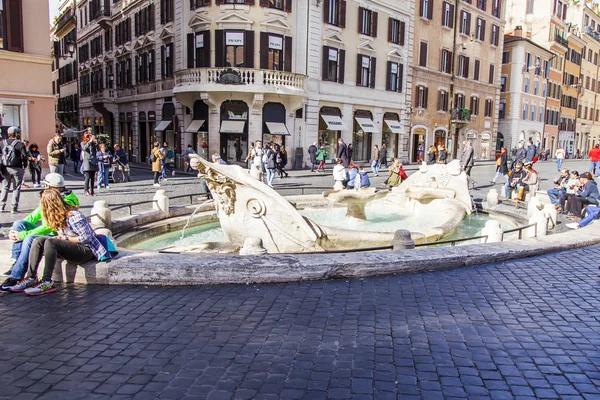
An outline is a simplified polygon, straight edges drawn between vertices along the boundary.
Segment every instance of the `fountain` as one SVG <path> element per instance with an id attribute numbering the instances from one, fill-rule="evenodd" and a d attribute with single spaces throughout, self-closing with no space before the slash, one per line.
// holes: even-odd
<path id="1" fill-rule="evenodd" d="M 368 220 L 365 213 L 365 207 L 369 202 L 383 198 L 388 194 L 388 191 L 377 191 L 376 188 L 362 188 L 357 190 L 345 190 L 347 189 L 325 191 L 323 194 L 324 197 L 333 203 L 343 204 L 347 205 L 346 219 Z"/>

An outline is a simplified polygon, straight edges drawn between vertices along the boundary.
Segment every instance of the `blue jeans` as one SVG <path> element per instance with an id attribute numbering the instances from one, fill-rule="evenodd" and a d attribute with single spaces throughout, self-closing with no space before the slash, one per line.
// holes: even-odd
<path id="1" fill-rule="evenodd" d="M 23 241 L 14 243 L 12 247 L 12 258 L 16 259 L 16 263 L 12 266 L 10 278 L 13 278 L 19 280 L 23 279 L 27 270 L 29 255 L 32 243 L 35 238 L 39 237 L 39 235 L 28 235 Z M 35 229 L 36 225 L 22 220 L 18 220 L 13 223 L 11 230 L 19 232 L 25 230 Z"/>
<path id="2" fill-rule="evenodd" d="M 585 210 L 587 212 L 586 213 L 585 217 L 580 220 L 578 224 L 580 227 L 584 227 L 590 223 L 594 220 L 598 218 L 598 216 L 600 213 L 600 207 L 596 206 L 587 206 Z"/>
<path id="3" fill-rule="evenodd" d="M 104 164 L 100 164 L 97 181 L 97 186 L 100 187 L 104 186 L 105 187 L 109 186 L 109 174 L 110 170 L 108 166 L 104 166 Z"/>
<path id="4" fill-rule="evenodd" d="M 563 189 L 559 189 L 553 188 L 555 189 L 549 189 L 547 192 L 552 204 L 556 205 L 559 204 L 559 198 L 565 194 L 567 190 Z"/>
<path id="5" fill-rule="evenodd" d="M 274 179 L 276 170 L 271 168 L 266 168 L 267 176 L 267 184 L 270 186 L 272 186 L 272 182 Z"/>
<path id="6" fill-rule="evenodd" d="M 172 169 L 169 165 L 168 163 L 163 160 L 161 166 L 161 171 L 160 178 L 162 179 L 166 178 L 169 173 L 172 173 L 173 170 Z"/>
<path id="7" fill-rule="evenodd" d="M 600 172 L 600 162 L 591 162 L 590 164 L 589 173 L 593 173 L 594 167 L 596 168 L 596 174 L 599 174 Z"/>
<path id="8" fill-rule="evenodd" d="M 563 160 L 565 159 L 562 158 L 557 158 L 557 166 L 558 170 L 562 169 Z"/>
<path id="9" fill-rule="evenodd" d="M 75 175 L 76 174 L 80 174 L 79 168 L 80 164 L 80 161 L 78 160 L 73 160 L 73 166 Z"/>
<path id="10" fill-rule="evenodd" d="M 372 170 L 374 175 L 378 175 L 379 171 L 378 170 L 380 165 L 378 160 L 373 160 L 371 166 Z"/>
<path id="11" fill-rule="evenodd" d="M 511 187 L 509 183 L 509 181 L 507 181 L 505 185 L 505 197 L 508 199 L 510 199 L 510 194 L 512 189 L 516 189 L 516 187 Z"/>

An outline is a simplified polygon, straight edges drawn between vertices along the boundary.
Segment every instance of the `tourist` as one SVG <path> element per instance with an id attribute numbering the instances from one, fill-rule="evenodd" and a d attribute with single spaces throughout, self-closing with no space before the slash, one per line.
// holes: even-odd
<path id="1" fill-rule="evenodd" d="M 379 161 L 380 168 L 382 166 L 388 168 L 387 158 L 388 148 L 387 150 L 387 146 L 384 142 L 381 147 Z"/>
<path id="2" fill-rule="evenodd" d="M 318 150 L 317 146 L 317 142 L 315 142 L 309 146 L 308 151 L 310 161 L 311 165 L 311 172 L 315 172 L 316 158 L 316 154 Z"/>
<path id="3" fill-rule="evenodd" d="M 90 129 L 83 134 L 81 146 L 82 152 L 82 169 L 84 176 L 84 191 L 87 196 L 95 196 L 94 192 L 96 172 L 98 171 L 98 162 L 97 153 L 98 151 L 96 138 L 92 134 Z"/>
<path id="4" fill-rule="evenodd" d="M 272 183 L 275 177 L 276 169 L 276 154 L 271 145 L 270 144 L 266 146 L 265 151 L 263 155 L 264 165 L 266 172 L 267 185 L 272 187 Z"/>
<path id="5" fill-rule="evenodd" d="M 276 165 L 278 173 L 280 178 L 287 177 L 288 177 L 288 173 L 285 170 L 286 165 L 288 160 L 287 151 L 286 151 L 284 146 L 282 145 L 277 153 L 276 158 Z"/>
<path id="6" fill-rule="evenodd" d="M 325 173 L 325 167 L 324 169 L 325 162 L 327 155 L 327 153 L 324 146 L 321 146 L 319 150 L 317 151 L 316 155 L 316 159 L 319 163 L 317 170 L 317 174 L 321 172 Z"/>
<path id="7" fill-rule="evenodd" d="M 250 175 L 256 179 L 262 182 L 264 173 L 262 161 L 262 157 L 264 153 L 262 146 L 262 141 L 256 141 L 250 153 L 251 166 L 250 167 Z"/>
<path id="8" fill-rule="evenodd" d="M 20 193 L 24 178 L 24 172 L 28 165 L 27 150 L 23 142 L 17 139 L 17 134 L 21 131 L 17 128 L 11 126 L 8 130 L 8 138 L 0 141 L 1 169 L 1 174 L 4 180 L 0 200 L 0 208 L 4 213 L 9 191 L 12 186 L 11 213 L 17 213 L 20 197 Z"/>
<path id="9" fill-rule="evenodd" d="M 580 218 L 584 206 L 591 204 L 596 205 L 600 196 L 597 184 L 593 179 L 592 174 L 587 172 L 580 175 L 580 188 L 577 190 L 576 195 L 569 198 L 565 210 L 567 214 L 575 217 Z"/>
<path id="10" fill-rule="evenodd" d="M 375 177 L 379 176 L 378 172 L 380 160 L 380 153 L 379 149 L 377 145 L 373 145 L 373 155 L 371 165 L 372 170 Z"/>
<path id="11" fill-rule="evenodd" d="M 349 165 L 349 159 L 347 151 L 347 147 L 342 138 L 341 137 L 337 139 L 339 140 L 338 141 L 337 158 L 341 159 L 344 167 L 348 167 Z"/>
<path id="12" fill-rule="evenodd" d="M 565 151 L 559 144 L 555 152 L 555 154 L 557 165 L 557 169 L 560 171 L 562 169 L 562 165 L 565 157 Z"/>
<path id="13" fill-rule="evenodd" d="M 99 238 L 93 231 L 84 215 L 79 211 L 77 206 L 67 204 L 58 190 L 46 190 L 41 193 L 40 205 L 42 217 L 50 229 L 57 232 L 57 236 L 51 237 L 41 236 L 34 239 L 29 256 L 27 278 L 8 288 L 12 293 L 24 292 L 28 295 L 39 295 L 54 292 L 56 287 L 52 279 L 55 265 L 59 258 L 78 265 L 94 260 L 103 261 L 111 258 L 111 254 L 108 249 L 114 250 L 114 246 L 106 236 Z M 38 281 L 37 272 L 43 257 L 44 259 L 44 268 L 42 279 Z"/>
<path id="14" fill-rule="evenodd" d="M 175 176 L 175 171 L 171 168 L 171 164 L 174 159 L 174 152 L 169 146 L 167 142 L 165 141 L 160 149 L 159 149 L 163 157 L 161 160 L 161 180 L 167 180 L 167 175 Z"/>
<path id="15" fill-rule="evenodd" d="M 358 169 L 355 165 L 354 163 L 350 163 L 349 168 L 346 174 L 346 178 L 347 186 L 349 188 L 357 187 L 355 185 L 355 181 L 358 175 Z M 360 179 L 357 180 L 360 181 Z"/>
<path id="16" fill-rule="evenodd" d="M 447 162 L 448 153 L 446 148 L 444 144 L 440 144 L 438 147 L 438 161 L 436 161 L 440 164 L 446 164 Z"/>
<path id="17" fill-rule="evenodd" d="M 96 155 L 98 162 L 99 170 L 97 182 L 97 189 L 104 187 L 109 190 L 109 177 L 112 160 L 111 154 L 107 150 L 107 146 L 103 143 L 99 144 L 99 149 Z"/>
<path id="18" fill-rule="evenodd" d="M 185 153 L 185 161 L 187 166 L 186 171 L 186 172 L 190 172 L 190 170 L 192 170 L 190 163 L 190 157 L 192 154 L 196 154 L 191 144 L 188 144 Z"/>
<path id="19" fill-rule="evenodd" d="M 247 163 L 247 167 L 248 169 L 252 169 L 252 167 L 254 156 L 254 149 L 255 145 L 254 142 L 251 142 L 250 145 L 250 150 L 247 155 L 244 161 Z"/>
<path id="20" fill-rule="evenodd" d="M 419 142 L 417 149 L 417 163 L 421 163 L 423 162 L 424 148 L 424 144 L 423 142 Z"/>
<path id="21" fill-rule="evenodd" d="M 401 176 L 402 164 L 400 163 L 398 158 L 394 158 L 389 170 L 389 175 L 386 184 L 391 188 L 399 186 L 404 179 Z M 403 169 L 402 173 L 404 173 Z"/>
<path id="22" fill-rule="evenodd" d="M 537 149 L 535 145 L 533 144 L 532 139 L 529 139 L 527 143 L 526 154 L 526 161 L 531 162 L 533 162 L 533 158 L 535 157 L 537 153 Z"/>
<path id="23" fill-rule="evenodd" d="M 364 170 L 362 166 L 358 166 L 358 175 L 360 178 L 360 188 L 365 188 L 370 186 L 370 181 L 368 175 L 368 173 Z"/>
<path id="24" fill-rule="evenodd" d="M 548 197 L 553 205 L 558 209 L 559 207 L 559 200 L 562 196 L 566 194 L 566 186 L 568 182 L 569 178 L 569 170 L 565 168 L 561 170 L 560 176 L 554 180 L 554 188 L 547 190 Z"/>
<path id="25" fill-rule="evenodd" d="M 401 163 L 399 163 L 399 172 L 400 178 L 404 181 L 408 179 L 408 177 L 403 167 L 403 164 Z"/>
<path id="26" fill-rule="evenodd" d="M 465 147 L 463 149 L 460 162 L 461 169 L 464 170 L 467 176 L 470 176 L 471 170 L 474 164 L 474 150 L 470 140 L 465 143 Z"/>
<path id="27" fill-rule="evenodd" d="M 64 167 L 66 159 L 66 149 L 63 143 L 61 134 L 57 131 L 52 139 L 48 143 L 47 148 L 48 160 L 49 168 L 51 173 L 58 173 L 64 176 Z"/>
<path id="28" fill-rule="evenodd" d="M 350 163 L 353 159 L 353 145 L 351 142 L 349 145 L 348 143 L 347 149 L 348 163 Z"/>
<path id="29" fill-rule="evenodd" d="M 34 143 L 29 146 L 27 153 L 28 166 L 34 188 L 41 187 L 40 180 L 41 182 L 42 162 L 45 158 L 40 154 L 37 144 Z"/>
<path id="30" fill-rule="evenodd" d="M 513 189 L 518 190 L 518 185 L 527 177 L 527 172 L 523 168 L 523 164 L 520 162 L 516 162 L 515 166 L 510 175 L 510 178 L 505 185 L 505 197 L 510 200 L 511 196 L 511 190 Z"/>
<path id="31" fill-rule="evenodd" d="M 241 141 L 239 137 L 235 139 L 234 144 L 235 154 L 236 158 L 236 162 L 241 162 L 241 159 L 243 155 L 243 150 Z"/>
<path id="32" fill-rule="evenodd" d="M 113 160 L 118 168 L 122 169 L 124 173 L 124 178 L 126 182 L 130 182 L 130 168 L 127 153 L 124 148 L 123 148 L 116 143 L 113 147 L 114 151 L 114 155 Z"/>
<path id="33" fill-rule="evenodd" d="M 162 160 L 164 159 L 164 155 L 160 150 L 160 146 L 159 142 L 154 142 L 151 152 L 150 160 L 152 164 L 152 171 L 154 175 L 154 180 L 153 187 L 161 187 L 159 182 L 161 173 L 163 170 L 163 165 Z"/>
<path id="34" fill-rule="evenodd" d="M 79 143 L 74 143 L 72 149 L 70 153 L 70 157 L 73 163 L 74 174 L 80 174 L 81 154 L 81 149 Z"/>
<path id="35" fill-rule="evenodd" d="M 511 150 L 511 161 L 515 162 L 513 161 L 516 159 L 517 151 L 518 151 L 517 146 L 513 146 L 513 148 Z"/>
<path id="36" fill-rule="evenodd" d="M 589 152 L 590 162 L 590 167 L 588 172 L 592 174 L 598 175 L 600 172 L 600 145 L 596 144 Z"/>
<path id="37" fill-rule="evenodd" d="M 428 150 L 426 154 L 426 164 L 429 165 L 435 164 L 436 162 L 437 153 L 435 145 L 431 145 Z"/>
<path id="38" fill-rule="evenodd" d="M 531 196 L 535 196 L 535 193 L 539 187 L 540 178 L 538 173 L 533 167 L 533 162 L 527 162 L 524 164 L 524 168 L 527 173 L 526 177 L 522 181 L 518 186 L 519 192 L 522 188 L 523 190 L 531 192 Z"/>
<path id="39" fill-rule="evenodd" d="M 222 159 L 220 154 L 218 153 L 214 153 L 211 158 L 211 159 L 213 163 L 223 165 L 227 165 L 227 163 Z"/>
<path id="40" fill-rule="evenodd" d="M 578 229 L 586 226 L 600 216 L 600 207 L 594 205 L 594 206 L 590 205 L 585 208 L 585 217 L 581 219 L 578 223 L 569 223 L 565 224 L 566 227 L 572 229 Z"/>
<path id="41" fill-rule="evenodd" d="M 335 182 L 334 189 L 339 190 L 343 189 L 346 185 L 346 173 L 345 168 L 343 164 L 343 160 L 337 157 L 336 163 L 333 169 L 333 177 Z"/>
<path id="42" fill-rule="evenodd" d="M 518 146 L 517 151 L 512 163 L 511 168 L 512 169 L 514 169 L 515 165 L 519 162 L 523 164 L 526 160 L 526 151 L 524 147 L 523 143 L 519 143 Z"/>
<path id="43" fill-rule="evenodd" d="M 565 185 L 565 192 L 559 198 L 559 206 L 557 209 L 558 212 L 563 212 L 566 208 L 566 204 L 570 198 L 576 196 L 576 192 L 580 189 L 581 183 L 579 177 L 578 171 L 572 170 L 574 171 L 570 171 L 569 179 Z"/>
<path id="44" fill-rule="evenodd" d="M 494 186 L 498 180 L 502 175 L 505 179 L 505 184 L 509 181 L 508 172 L 508 167 L 507 163 L 508 161 L 507 152 L 506 148 L 502 147 L 500 156 L 496 159 L 496 173 L 494 177 L 491 182 Z"/>
<path id="45" fill-rule="evenodd" d="M 8 235 L 9 239 L 13 241 L 12 248 L 12 259 L 15 260 L 11 268 L 7 273 L 8 277 L 2 285 L 2 290 L 8 290 L 8 287 L 13 286 L 23 279 L 27 270 L 30 250 L 34 239 L 41 236 L 55 235 L 55 233 L 46 223 L 42 218 L 41 208 L 39 206 L 23 220 L 18 220 L 14 222 Z M 64 179 L 60 174 L 54 173 L 50 173 L 45 176 L 44 180 L 45 190 L 55 190 L 59 192 L 66 204 L 73 206 L 79 206 L 79 200 L 75 194 L 71 191 L 66 189 Z"/>

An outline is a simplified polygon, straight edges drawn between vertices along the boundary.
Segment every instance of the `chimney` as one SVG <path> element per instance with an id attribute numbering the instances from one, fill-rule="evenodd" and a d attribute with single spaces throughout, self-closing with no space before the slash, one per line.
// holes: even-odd
<path id="1" fill-rule="evenodd" d="M 521 25 L 517 25 L 514 30 L 513 35 L 517 37 L 523 37 L 523 29 Z"/>
<path id="2" fill-rule="evenodd" d="M 526 32 L 526 38 L 531 39 L 532 37 L 532 30 L 531 32 L 530 30 Z"/>

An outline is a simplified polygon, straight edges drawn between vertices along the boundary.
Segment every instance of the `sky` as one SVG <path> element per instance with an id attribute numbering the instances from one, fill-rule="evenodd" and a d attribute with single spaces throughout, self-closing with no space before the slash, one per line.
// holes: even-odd
<path id="1" fill-rule="evenodd" d="M 54 18 L 58 16 L 58 12 L 60 0 L 48 0 L 49 4 L 50 16 L 50 24 L 52 24 L 52 22 L 54 19 Z"/>

